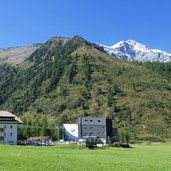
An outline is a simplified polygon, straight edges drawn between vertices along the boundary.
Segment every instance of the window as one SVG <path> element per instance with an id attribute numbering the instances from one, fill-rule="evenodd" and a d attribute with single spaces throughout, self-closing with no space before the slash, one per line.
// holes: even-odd
<path id="1" fill-rule="evenodd" d="M 12 136 L 13 135 L 11 131 L 10 136 Z"/>
<path id="2" fill-rule="evenodd" d="M 98 122 L 101 122 L 99 119 Z"/>
<path id="3" fill-rule="evenodd" d="M 91 123 L 93 120 L 90 120 Z"/>
<path id="4" fill-rule="evenodd" d="M 85 119 L 85 122 L 87 122 L 87 119 Z"/>
<path id="5" fill-rule="evenodd" d="M 6 125 L 4 125 L 4 128 L 6 128 Z"/>
<path id="6" fill-rule="evenodd" d="M 13 125 L 10 125 L 11 130 L 13 127 Z"/>

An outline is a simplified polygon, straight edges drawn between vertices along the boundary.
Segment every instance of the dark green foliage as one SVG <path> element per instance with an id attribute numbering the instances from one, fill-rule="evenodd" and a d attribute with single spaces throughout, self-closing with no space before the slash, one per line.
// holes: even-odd
<path id="1" fill-rule="evenodd" d="M 147 62 L 143 64 L 141 63 L 137 63 L 137 65 L 142 65 L 146 67 L 154 72 L 158 73 L 160 75 L 166 79 L 170 82 L 171 80 L 171 63 L 159 63 L 155 62 L 151 63 L 149 62 Z"/>
<path id="2" fill-rule="evenodd" d="M 123 131 L 121 131 L 119 136 L 120 138 L 120 142 L 123 143 L 125 142 L 125 135 Z"/>
<path id="3" fill-rule="evenodd" d="M 13 93 L 14 88 L 15 88 L 13 84 L 13 80 L 18 73 L 18 69 L 13 67 L 11 67 L 5 64 L 1 65 L 0 66 L 0 105 L 3 104 L 10 94 Z"/>
<path id="4" fill-rule="evenodd" d="M 37 115 L 32 113 L 28 113 L 21 117 L 21 118 L 23 122 L 23 126 L 22 124 L 19 128 L 19 135 L 23 135 L 27 137 L 30 137 L 49 136 L 54 140 L 60 139 L 59 138 L 59 134 L 60 130 L 59 126 L 60 128 L 61 123 L 56 123 L 55 120 L 53 122 L 52 120 L 49 116 L 43 115 Z"/>
<path id="5" fill-rule="evenodd" d="M 126 132 L 125 135 L 125 140 L 128 145 L 129 141 L 130 137 L 128 132 Z"/>

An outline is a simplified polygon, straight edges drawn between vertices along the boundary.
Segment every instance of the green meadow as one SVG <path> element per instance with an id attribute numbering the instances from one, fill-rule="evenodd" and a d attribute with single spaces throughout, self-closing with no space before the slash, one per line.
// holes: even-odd
<path id="1" fill-rule="evenodd" d="M 97 148 L 92 150 L 88 149 L 83 146 L 79 145 L 59 145 L 46 147 L 26 146 L 16 146 L 0 145 L 0 170 L 3 171 L 97 171 L 106 171 L 110 170 L 115 171 L 171 171 L 171 144 L 165 143 L 166 144 L 138 145 L 133 145 L 133 148 L 126 149 L 120 148 L 109 147 Z"/>

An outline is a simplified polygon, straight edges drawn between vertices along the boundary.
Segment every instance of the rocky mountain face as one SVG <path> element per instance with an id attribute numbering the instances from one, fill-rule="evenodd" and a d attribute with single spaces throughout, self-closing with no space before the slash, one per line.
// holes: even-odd
<path id="1" fill-rule="evenodd" d="M 0 49 L 0 64 L 4 63 L 13 64 L 11 65 L 16 65 L 22 62 L 26 59 L 34 52 L 40 47 L 40 44 L 34 44 L 36 45 L 26 46 L 16 47 L 12 48 Z"/>
<path id="2" fill-rule="evenodd" d="M 126 41 L 122 41 L 112 46 L 108 46 L 102 45 L 102 46 L 107 53 L 111 56 L 116 57 L 120 59 L 130 61 L 147 62 L 171 62 L 171 54 L 165 52 L 160 50 L 152 49 L 148 48 L 147 46 L 137 42 L 133 40 L 128 40 Z"/>

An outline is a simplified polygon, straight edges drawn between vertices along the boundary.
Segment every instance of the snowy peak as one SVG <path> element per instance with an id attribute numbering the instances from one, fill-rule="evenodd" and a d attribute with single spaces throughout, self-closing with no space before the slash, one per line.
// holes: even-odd
<path id="1" fill-rule="evenodd" d="M 134 40 L 127 40 L 125 41 L 121 41 L 116 44 L 112 46 L 107 46 L 103 45 L 104 50 L 111 56 L 116 57 L 120 59 L 126 60 L 129 61 L 135 61 L 144 62 L 148 61 L 153 62 L 171 62 L 171 54 L 165 52 L 160 50 L 151 49 L 146 46 L 146 45 L 139 43 Z"/>
<path id="2" fill-rule="evenodd" d="M 110 47 L 113 48 L 118 48 L 123 46 L 127 47 L 128 46 L 134 48 L 138 50 L 143 49 L 149 49 L 144 45 L 139 43 L 134 40 L 129 40 L 125 41 L 121 41 L 116 44 Z"/>

